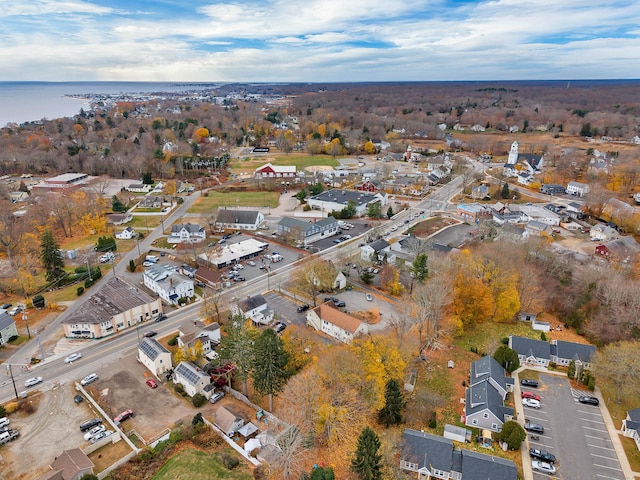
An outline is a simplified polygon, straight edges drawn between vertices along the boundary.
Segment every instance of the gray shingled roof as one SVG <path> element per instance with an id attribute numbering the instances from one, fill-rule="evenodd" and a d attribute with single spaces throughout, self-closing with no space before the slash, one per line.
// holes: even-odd
<path id="1" fill-rule="evenodd" d="M 254 295 L 256 296 L 249 297 L 238 302 L 240 309 L 245 312 L 252 310 L 262 305 L 267 304 L 267 300 L 261 295 Z"/>
<path id="2" fill-rule="evenodd" d="M 332 225 L 336 223 L 335 217 L 330 216 L 314 222 L 291 217 L 284 217 L 279 221 L 279 225 L 285 226 L 290 229 L 295 228 L 300 229 L 303 233 L 307 231 L 312 226 L 318 227 L 322 227 L 328 225 Z"/>
<path id="3" fill-rule="evenodd" d="M 0 331 L 5 329 L 15 323 L 14 319 L 9 315 L 5 312 L 1 312 L 3 313 L 0 313 Z"/>
<path id="4" fill-rule="evenodd" d="M 462 459 L 461 463 L 463 468 L 460 471 L 463 480 L 517 480 L 517 467 L 512 461 L 498 457 L 479 453 L 468 450 L 461 450 L 460 452 Z"/>
<path id="5" fill-rule="evenodd" d="M 259 213 L 259 211 L 247 210 L 239 210 L 223 209 L 219 209 L 216 221 L 216 223 L 223 223 L 227 224 L 231 223 L 242 224 L 255 224 Z"/>
<path id="6" fill-rule="evenodd" d="M 511 348 L 516 351 L 519 355 L 523 355 L 527 357 L 532 356 L 537 358 L 549 360 L 550 358 L 550 344 L 545 341 L 537 340 L 516 336 L 511 336 Z"/>
<path id="7" fill-rule="evenodd" d="M 470 381 L 472 385 L 482 381 L 483 379 L 491 377 L 497 384 L 501 386 L 504 391 L 507 391 L 507 385 L 513 384 L 513 379 L 505 376 L 505 370 L 492 356 L 485 356 L 471 364 L 471 372 Z"/>
<path id="8" fill-rule="evenodd" d="M 367 245 L 370 247 L 376 252 L 378 252 L 390 246 L 390 245 L 387 241 L 383 239 L 379 239 Z"/>
<path id="9" fill-rule="evenodd" d="M 321 201 L 338 203 L 346 206 L 351 200 L 358 206 L 365 205 L 373 201 L 377 201 L 378 199 L 374 193 L 366 192 L 355 190 L 345 190 L 331 189 L 331 190 L 323 192 L 315 196 L 311 197 L 311 199 Z"/>
<path id="10" fill-rule="evenodd" d="M 595 354 L 596 350 L 595 346 L 557 340 L 556 345 L 556 356 L 560 358 L 579 360 L 583 362 L 590 363 L 594 354 Z"/>

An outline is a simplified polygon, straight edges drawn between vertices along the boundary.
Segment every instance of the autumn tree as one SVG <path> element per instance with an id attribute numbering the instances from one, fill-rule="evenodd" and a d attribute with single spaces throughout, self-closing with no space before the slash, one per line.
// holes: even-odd
<path id="1" fill-rule="evenodd" d="M 52 232 L 47 228 L 42 235 L 40 256 L 43 267 L 46 272 L 46 280 L 49 282 L 53 282 L 59 279 L 65 275 L 64 267 L 65 265 L 63 256 L 58 244 L 53 236 Z"/>
<path id="2" fill-rule="evenodd" d="M 192 362 L 198 364 L 204 357 L 204 348 L 201 341 L 197 340 L 195 344 L 191 347 L 185 345 L 179 348 L 174 354 L 174 363 L 177 364 L 181 362 Z"/>
<path id="3" fill-rule="evenodd" d="M 621 341 L 623 342 L 612 343 L 601 349 L 596 355 L 594 369 L 595 376 L 599 379 L 600 382 L 609 386 L 608 390 L 615 394 L 617 402 L 624 398 L 638 398 L 640 395 L 640 357 L 637 353 L 640 346 L 640 342 L 636 341 Z"/>
<path id="4" fill-rule="evenodd" d="M 382 455 L 379 454 L 381 443 L 376 433 L 369 427 L 365 427 L 358 439 L 357 448 L 351 463 L 351 468 L 356 474 L 360 480 L 382 480 Z"/>
<path id="5" fill-rule="evenodd" d="M 385 388 L 385 404 L 383 408 L 378 411 L 378 421 L 388 427 L 391 425 L 396 425 L 401 423 L 402 419 L 402 412 L 406 403 L 403 396 L 399 383 L 396 379 L 392 378 L 387 381 Z"/>
<path id="6" fill-rule="evenodd" d="M 286 368 L 289 356 L 285 349 L 281 338 L 277 335 L 273 329 L 265 329 L 257 338 L 254 345 L 251 371 L 253 378 L 253 384 L 256 391 L 264 395 L 269 394 L 269 410 L 273 412 L 273 396 L 281 392 L 288 378 Z"/>
<path id="7" fill-rule="evenodd" d="M 389 294 L 396 296 L 400 295 L 404 291 L 404 286 L 400 282 L 400 277 L 398 269 L 394 266 L 388 264 L 384 266 L 380 275 L 382 287 L 386 289 Z"/>
<path id="8" fill-rule="evenodd" d="M 235 315 L 224 326 L 225 335 L 221 337 L 221 343 L 217 350 L 219 363 L 231 363 L 236 366 L 235 375 L 241 380 L 243 388 L 243 394 L 247 395 L 247 380 L 253 366 L 253 354 L 255 342 L 258 336 L 258 331 L 251 324 L 249 320 L 245 320 L 241 315 Z"/>
<path id="9" fill-rule="evenodd" d="M 312 299 L 314 308 L 316 305 L 316 297 L 321 292 L 327 292 L 332 290 L 335 282 L 336 272 L 332 263 L 318 258 L 305 263 L 294 271 L 293 276 L 294 285 L 296 289 L 309 295 Z"/>
<path id="10" fill-rule="evenodd" d="M 0 205 L 0 244 L 6 253 L 11 264 L 13 264 L 13 253 L 19 246 L 23 237 L 26 232 L 26 226 L 22 220 L 9 208 L 9 205 Z"/>
<path id="11" fill-rule="evenodd" d="M 365 153 L 370 154 L 372 154 L 376 152 L 376 150 L 375 146 L 371 140 L 369 140 L 363 145 L 363 149 Z"/>
<path id="12" fill-rule="evenodd" d="M 223 299 L 223 295 L 221 291 L 214 291 L 211 293 L 207 293 L 203 295 L 203 299 L 202 304 L 200 308 L 200 313 L 202 317 L 210 321 L 214 321 L 220 322 L 220 312 L 221 306 Z"/>
<path id="13" fill-rule="evenodd" d="M 341 155 L 345 153 L 345 150 L 338 138 L 334 138 L 330 143 L 325 146 L 325 150 L 327 154 L 331 155 L 334 157 Z"/>

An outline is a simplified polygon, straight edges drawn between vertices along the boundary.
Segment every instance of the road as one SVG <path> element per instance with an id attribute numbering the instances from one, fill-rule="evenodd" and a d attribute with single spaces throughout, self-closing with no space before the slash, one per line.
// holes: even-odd
<path id="1" fill-rule="evenodd" d="M 169 314 L 164 322 L 143 324 L 136 328 L 128 329 L 115 336 L 89 342 L 78 351 L 82 353 L 82 358 L 72 364 L 64 364 L 64 355 L 56 355 L 45 358 L 45 361 L 26 370 L 20 367 L 27 364 L 38 345 L 32 341 L 22 346 L 4 365 L 11 364 L 17 392 L 25 391 L 24 380 L 38 375 L 44 378 L 44 382 L 36 387 L 41 390 L 48 390 L 59 384 L 63 384 L 78 380 L 93 372 L 99 373 L 101 369 L 134 351 L 142 335 L 149 330 L 156 330 L 161 336 L 173 332 L 182 322 L 199 317 L 200 302 L 196 302 Z M 440 187 L 429 197 L 422 200 L 410 209 L 399 213 L 383 226 L 383 230 L 387 232 L 394 226 L 408 226 L 420 220 L 419 211 L 446 211 L 450 199 L 461 191 L 463 181 L 462 177 L 456 177 L 449 183 Z M 238 299 L 262 293 L 268 290 L 270 285 L 288 281 L 292 270 L 296 268 L 298 261 L 273 270 L 270 275 L 266 275 L 247 283 L 236 285 L 226 290 L 230 305 Z M 336 260 L 356 253 L 369 232 L 366 231 L 360 235 L 340 244 L 333 246 L 314 255 L 327 260 Z M 41 342 L 54 338 L 61 323 L 78 309 L 91 295 L 87 295 L 79 298 L 64 312 L 40 332 Z M 98 290 L 111 275 L 124 276 L 129 261 L 138 257 L 138 246 L 131 251 L 120 255 L 113 271 L 104 276 L 91 290 Z M 166 225 L 171 225 L 185 216 L 187 209 L 200 197 L 200 192 L 195 192 L 163 220 Z M 6 376 L 0 384 L 0 401 L 5 403 L 16 396 L 11 380 Z M 152 248 L 153 242 L 163 234 L 161 226 L 147 235 L 139 245 L 140 251 L 147 251 Z M 473 169 L 478 167 L 472 163 Z"/>

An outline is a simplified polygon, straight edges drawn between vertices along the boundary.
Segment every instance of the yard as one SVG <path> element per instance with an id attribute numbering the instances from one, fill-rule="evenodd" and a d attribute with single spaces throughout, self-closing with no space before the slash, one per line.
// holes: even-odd
<path id="1" fill-rule="evenodd" d="M 197 480 L 201 479 L 204 480 L 212 478 L 220 479 L 241 480 L 249 480 L 253 478 L 251 471 L 245 462 L 240 462 L 239 466 L 232 470 L 228 470 L 219 459 L 220 452 L 213 453 L 209 453 L 198 450 L 187 448 L 172 456 L 158 471 L 152 478 L 154 480 L 178 480 L 182 479 Z M 230 449 L 226 449 L 230 454 L 237 457 L 237 454 Z"/>
<path id="2" fill-rule="evenodd" d="M 253 207 L 257 208 L 268 207 L 274 208 L 278 206 L 280 195 L 278 192 L 242 192 L 226 193 L 210 191 L 207 196 L 201 196 L 192 206 L 187 213 L 206 214 L 210 214 L 215 213 L 216 209 L 222 206 L 232 208 L 237 207 Z"/>

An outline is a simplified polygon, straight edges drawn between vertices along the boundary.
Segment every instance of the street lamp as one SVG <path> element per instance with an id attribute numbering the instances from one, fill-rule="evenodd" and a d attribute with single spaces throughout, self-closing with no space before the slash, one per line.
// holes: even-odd
<path id="1" fill-rule="evenodd" d="M 25 323 L 26 326 L 29 339 L 31 339 L 31 337 L 28 324 L 28 315 L 26 311 L 24 312 L 23 313 L 22 318 Z"/>

